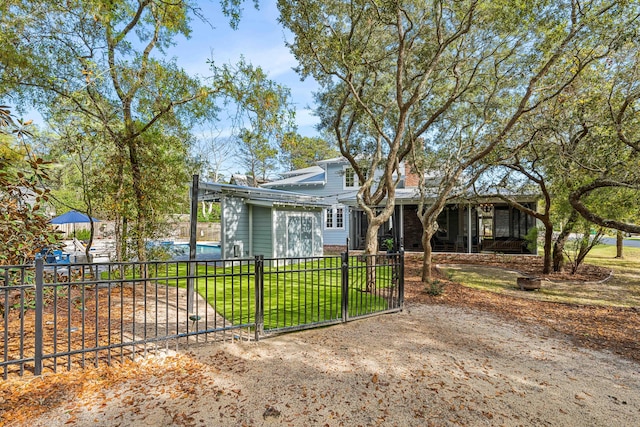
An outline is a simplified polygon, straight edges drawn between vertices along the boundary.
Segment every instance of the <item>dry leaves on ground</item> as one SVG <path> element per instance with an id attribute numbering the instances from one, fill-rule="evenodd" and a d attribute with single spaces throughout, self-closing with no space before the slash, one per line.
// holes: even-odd
<path id="1" fill-rule="evenodd" d="M 405 300 L 425 304 L 440 304 L 478 309 L 496 314 L 506 319 L 516 320 L 529 324 L 543 325 L 559 333 L 567 335 L 578 345 L 594 349 L 607 350 L 640 363 L 640 307 L 629 308 L 581 305 L 538 301 L 528 298 L 520 298 L 468 288 L 441 278 L 446 284 L 443 294 L 435 297 L 427 294 L 419 278 L 421 263 L 420 258 L 408 256 L 406 260 L 405 275 Z M 437 263 L 479 264 L 495 266 L 526 273 L 531 273 L 541 277 L 542 263 L 541 258 L 499 255 L 494 257 L 486 257 L 455 255 L 439 255 L 434 258 Z M 557 280 L 568 277 L 572 280 L 598 281 L 607 278 L 610 272 L 602 267 L 586 265 L 579 276 L 554 274 L 547 276 Z"/>
<path id="2" fill-rule="evenodd" d="M 176 355 L 164 359 L 159 370 L 159 361 L 152 359 L 127 362 L 111 367 L 90 368 L 32 378 L 14 378 L 0 382 L 0 425 L 29 425 L 29 420 L 58 408 L 66 409 L 68 416 L 64 423 L 76 425 L 76 416 L 86 401 L 90 402 L 98 422 L 102 410 L 113 404 L 127 407 L 125 412 L 133 413 L 147 410 L 145 405 L 167 405 L 166 415 L 173 425 L 199 425 L 198 407 L 186 407 L 179 410 L 169 405 L 172 400 L 190 401 L 189 396 L 205 392 L 213 402 L 222 395 L 242 392 L 236 389 L 215 387 L 210 380 L 217 375 L 217 368 L 201 363 L 187 355 Z M 458 284 L 446 282 L 443 295 L 435 297 L 428 295 L 419 279 L 420 258 L 408 256 L 406 262 L 405 300 L 408 305 L 438 305 L 467 308 L 491 313 L 503 318 L 529 324 L 545 326 L 557 333 L 560 338 L 568 338 L 580 346 L 608 351 L 640 363 L 640 311 L 636 308 L 602 307 L 542 302 L 527 298 L 520 298 L 467 288 Z M 528 257 L 524 260 L 504 256 L 491 260 L 484 259 L 483 263 L 526 272 L 535 266 L 536 258 Z M 242 360 L 227 360 L 228 354 L 223 352 L 211 357 L 232 374 L 242 375 Z M 265 421 L 278 422 L 281 407 L 264 406 L 263 415 Z M 596 280 L 609 273 L 602 269 L 586 269 L 584 280 Z M 437 257 L 436 262 L 471 263 L 456 257 Z M 376 374 L 370 377 L 370 383 L 377 387 L 387 383 Z M 128 390 L 126 397 L 113 395 L 113 390 L 123 390 L 123 383 Z M 153 399 L 149 399 L 149 390 L 153 390 Z M 246 396 L 238 399 L 240 405 Z"/>

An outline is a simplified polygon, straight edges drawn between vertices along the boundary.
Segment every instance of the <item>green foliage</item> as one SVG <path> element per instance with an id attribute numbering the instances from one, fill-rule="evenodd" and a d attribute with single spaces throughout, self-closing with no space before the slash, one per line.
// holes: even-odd
<path id="1" fill-rule="evenodd" d="M 220 222 L 221 216 L 221 208 L 219 203 L 212 203 L 208 204 L 203 202 L 200 209 L 198 209 L 197 222 Z"/>
<path id="2" fill-rule="evenodd" d="M 43 248 L 58 243 L 58 238 L 46 216 L 45 207 L 49 199 L 49 191 L 44 185 L 48 181 L 47 164 L 44 160 L 28 154 L 16 161 L 18 151 L 13 144 L 2 143 L 2 152 L 13 152 L 14 156 L 0 157 L 0 212 L 0 265 L 16 265 L 28 263 L 34 259 L 36 253 Z M 29 134 L 21 127 L 16 127 L 7 107 L 0 107 L 2 118 L 0 125 L 0 135 L 12 134 L 22 141 Z"/>
<path id="3" fill-rule="evenodd" d="M 86 241 L 90 239 L 91 235 L 91 233 L 89 229 L 80 229 L 82 230 L 77 230 L 75 233 L 76 238 L 81 241 Z"/>
<path id="4" fill-rule="evenodd" d="M 339 153 L 336 149 L 331 147 L 325 139 L 317 137 L 308 137 L 302 136 L 296 133 L 291 132 L 286 134 L 281 143 L 281 160 L 285 167 L 292 170 L 305 168 L 313 165 L 317 162 L 321 160 L 337 157 Z"/>
<path id="5" fill-rule="evenodd" d="M 602 238 L 605 234 L 603 228 L 597 228 L 593 234 L 591 224 L 586 221 L 582 220 L 580 224 L 579 234 L 574 238 L 570 238 L 565 245 L 563 252 L 567 258 L 571 266 L 571 273 L 575 274 L 578 270 L 591 250 L 596 246 L 600 244 Z"/>
<path id="6" fill-rule="evenodd" d="M 157 261 L 168 261 L 174 258 L 178 254 L 176 250 L 169 246 L 162 245 L 158 244 L 148 244 L 146 247 L 146 253 L 147 259 Z"/>
<path id="7" fill-rule="evenodd" d="M 187 163 L 191 128 L 197 120 L 214 118 L 217 110 L 214 97 L 222 91 L 225 83 L 214 81 L 214 86 L 207 86 L 199 79 L 188 75 L 163 53 L 178 35 L 189 36 L 190 14 L 198 10 L 198 2 L 187 0 L 172 2 L 139 2 L 127 0 L 119 2 L 15 2 L 0 17 L 3 25 L 0 30 L 12 43 L 2 43 L 0 62 L 3 73 L 0 82 L 0 93 L 10 86 L 22 90 L 24 102 L 33 104 L 55 127 L 57 138 L 52 147 L 66 170 L 60 174 L 58 193 L 65 204 L 85 207 L 107 213 L 116 223 L 118 243 L 132 242 L 138 259 L 144 258 L 144 240 L 162 231 L 166 214 L 184 210 L 188 205 L 188 185 L 192 164 Z M 240 0 L 225 0 L 221 6 L 233 25 L 237 24 L 244 2 Z M 80 197 L 76 197 L 64 188 L 75 186 Z M 119 255 L 128 253 L 124 248 Z"/>
<path id="8" fill-rule="evenodd" d="M 383 243 L 384 246 L 387 251 L 393 251 L 394 249 L 394 239 L 392 238 L 388 238 L 384 240 Z"/>
<path id="9" fill-rule="evenodd" d="M 526 246 L 530 253 L 535 254 L 537 251 L 538 233 L 538 229 L 537 227 L 533 227 L 525 234 L 524 239 L 526 243 Z"/>
<path id="10" fill-rule="evenodd" d="M 425 292 L 429 295 L 434 296 L 438 296 L 442 294 L 444 290 L 444 283 L 439 281 L 440 280 L 431 280 L 425 287 Z"/>

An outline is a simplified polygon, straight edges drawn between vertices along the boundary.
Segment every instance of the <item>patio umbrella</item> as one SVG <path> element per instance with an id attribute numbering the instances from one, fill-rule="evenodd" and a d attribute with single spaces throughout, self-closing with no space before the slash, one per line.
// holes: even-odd
<path id="1" fill-rule="evenodd" d="M 95 222 L 99 222 L 101 220 L 91 217 L 79 212 L 72 210 L 56 217 L 52 218 L 49 222 L 53 224 L 74 224 L 73 234 L 75 238 L 75 223 L 87 223 L 92 221 Z"/>

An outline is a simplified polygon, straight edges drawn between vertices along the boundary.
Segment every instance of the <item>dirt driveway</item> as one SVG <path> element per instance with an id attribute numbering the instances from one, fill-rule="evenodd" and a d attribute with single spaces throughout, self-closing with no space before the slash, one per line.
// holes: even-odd
<path id="1" fill-rule="evenodd" d="M 11 410 L 10 402 L 5 401 L 6 421 L 15 420 L 14 425 L 47 426 L 61 425 L 244 426 L 276 425 L 295 426 L 412 426 L 439 425 L 632 426 L 640 423 L 640 371 L 638 364 L 605 352 L 577 348 L 567 340 L 559 339 L 545 328 L 515 323 L 478 310 L 438 305 L 411 304 L 403 313 L 375 317 L 337 326 L 273 337 L 256 343 L 240 342 L 191 347 L 191 353 L 152 359 L 114 371 L 106 369 L 85 372 L 76 388 L 61 379 L 58 393 L 44 396 L 44 403 L 53 408 L 38 416 L 22 418 Z M 51 375 L 21 386 L 35 390 L 55 380 Z"/>

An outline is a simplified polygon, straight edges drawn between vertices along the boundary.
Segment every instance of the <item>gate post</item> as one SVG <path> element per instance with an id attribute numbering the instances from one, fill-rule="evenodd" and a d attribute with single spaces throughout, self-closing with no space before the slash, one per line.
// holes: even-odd
<path id="1" fill-rule="evenodd" d="M 255 341 L 258 341 L 260 336 L 263 332 L 264 328 L 264 255 L 257 255 L 254 262 L 255 274 L 254 278 L 255 298 Z"/>
<path id="2" fill-rule="evenodd" d="M 34 375 L 38 376 L 42 374 L 43 344 L 43 300 L 44 270 L 44 259 L 40 257 L 35 259 L 35 318 L 34 333 L 35 337 L 34 350 Z"/>
<path id="3" fill-rule="evenodd" d="M 349 317 L 348 313 L 349 295 L 349 267 L 348 269 L 349 258 L 348 251 L 341 254 L 341 279 L 342 302 L 341 306 L 342 310 L 342 321 L 347 322 Z"/>
<path id="4" fill-rule="evenodd" d="M 199 191 L 199 175 L 192 175 L 191 194 L 190 221 L 189 248 L 189 257 L 187 283 L 187 313 L 190 314 L 195 312 L 195 300 L 194 277 L 197 271 L 197 265 L 194 261 L 196 260 L 197 226 L 198 193 Z"/>

